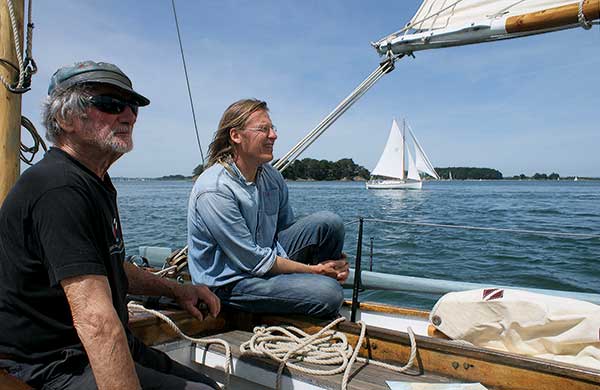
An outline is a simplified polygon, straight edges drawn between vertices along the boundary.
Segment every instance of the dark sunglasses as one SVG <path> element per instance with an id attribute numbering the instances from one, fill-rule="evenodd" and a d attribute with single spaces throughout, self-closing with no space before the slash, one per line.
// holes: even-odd
<path id="1" fill-rule="evenodd" d="M 87 102 L 94 107 L 100 111 L 105 113 L 112 114 L 119 114 L 123 112 L 128 105 L 136 116 L 137 116 L 139 105 L 131 101 L 125 101 L 111 96 L 101 95 L 97 95 L 95 96 L 91 96 L 87 98 Z"/>

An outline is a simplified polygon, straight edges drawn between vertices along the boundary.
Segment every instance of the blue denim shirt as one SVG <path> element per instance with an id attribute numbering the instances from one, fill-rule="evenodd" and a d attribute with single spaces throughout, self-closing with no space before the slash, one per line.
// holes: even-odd
<path id="1" fill-rule="evenodd" d="M 291 225 L 294 219 L 293 212 L 288 201 L 288 190 L 281 174 L 269 164 L 264 164 L 259 168 L 255 182 L 248 182 L 233 162 L 227 168 L 220 164 L 215 164 L 202 173 L 193 187 L 188 206 L 188 264 L 193 283 L 215 287 L 224 285 L 247 277 L 262 276 L 272 268 L 276 255 L 287 257 L 284 250 L 277 242 L 277 233 Z"/>

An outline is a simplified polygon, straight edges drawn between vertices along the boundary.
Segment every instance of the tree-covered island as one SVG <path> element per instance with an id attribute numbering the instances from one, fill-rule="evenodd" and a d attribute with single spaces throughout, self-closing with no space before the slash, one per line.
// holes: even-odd
<path id="1" fill-rule="evenodd" d="M 336 161 L 320 160 L 309 158 L 294 161 L 283 173 L 284 178 L 288 180 L 327 181 L 345 180 L 348 181 L 364 181 L 370 179 L 370 171 L 364 167 L 355 163 L 352 158 L 346 158 Z M 536 173 L 532 176 L 528 176 L 524 174 L 516 175 L 504 178 L 501 172 L 495 169 L 490 168 L 470 167 L 438 167 L 434 168 L 442 180 L 452 179 L 457 180 L 501 180 L 505 179 L 514 180 L 557 180 L 562 179 L 571 180 L 575 177 L 562 177 L 557 173 Z M 153 180 L 188 180 L 191 178 L 195 178 L 201 174 L 203 170 L 203 165 L 199 164 L 193 169 L 192 176 L 176 175 L 170 175 L 157 178 Z M 276 159 L 273 164 L 277 162 Z"/>
<path id="2" fill-rule="evenodd" d="M 466 167 L 453 167 L 437 168 L 436 166 L 435 170 L 442 179 L 469 180 L 500 180 L 504 178 L 501 172 L 495 169 L 488 168 Z"/>
<path id="3" fill-rule="evenodd" d="M 370 172 L 365 168 L 357 164 L 350 158 L 341 159 L 335 162 L 324 160 L 318 160 L 310 158 L 305 158 L 301 160 L 296 160 L 282 173 L 285 179 L 290 180 L 304 180 L 327 181 L 343 180 L 354 181 L 364 181 L 369 179 Z"/>

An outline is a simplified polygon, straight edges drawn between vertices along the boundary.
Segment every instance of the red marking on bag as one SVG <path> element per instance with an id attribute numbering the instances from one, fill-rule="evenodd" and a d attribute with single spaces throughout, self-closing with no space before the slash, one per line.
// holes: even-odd
<path id="1" fill-rule="evenodd" d="M 503 290 L 501 289 L 497 289 L 494 288 L 490 289 L 484 289 L 482 298 L 485 302 L 490 300 L 503 298 Z"/>
<path id="2" fill-rule="evenodd" d="M 503 290 L 499 290 L 494 294 L 487 298 L 488 302 L 490 300 L 503 298 Z"/>

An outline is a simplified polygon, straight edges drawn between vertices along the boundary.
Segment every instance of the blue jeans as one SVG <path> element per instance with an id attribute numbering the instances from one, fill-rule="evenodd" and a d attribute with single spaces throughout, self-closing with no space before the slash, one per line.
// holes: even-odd
<path id="1" fill-rule="evenodd" d="M 336 316 L 343 301 L 343 289 L 338 281 L 328 276 L 299 273 L 256 277 L 249 277 L 214 290 L 224 305 L 240 310 L 258 313 L 303 314 L 321 318 L 331 318 Z M 306 264 L 313 265 L 328 259 L 340 259 L 345 235 L 343 222 L 339 216 L 330 212 L 319 212 L 301 219 L 286 229 L 278 233 L 278 240 L 287 253 L 290 259 Z"/>

